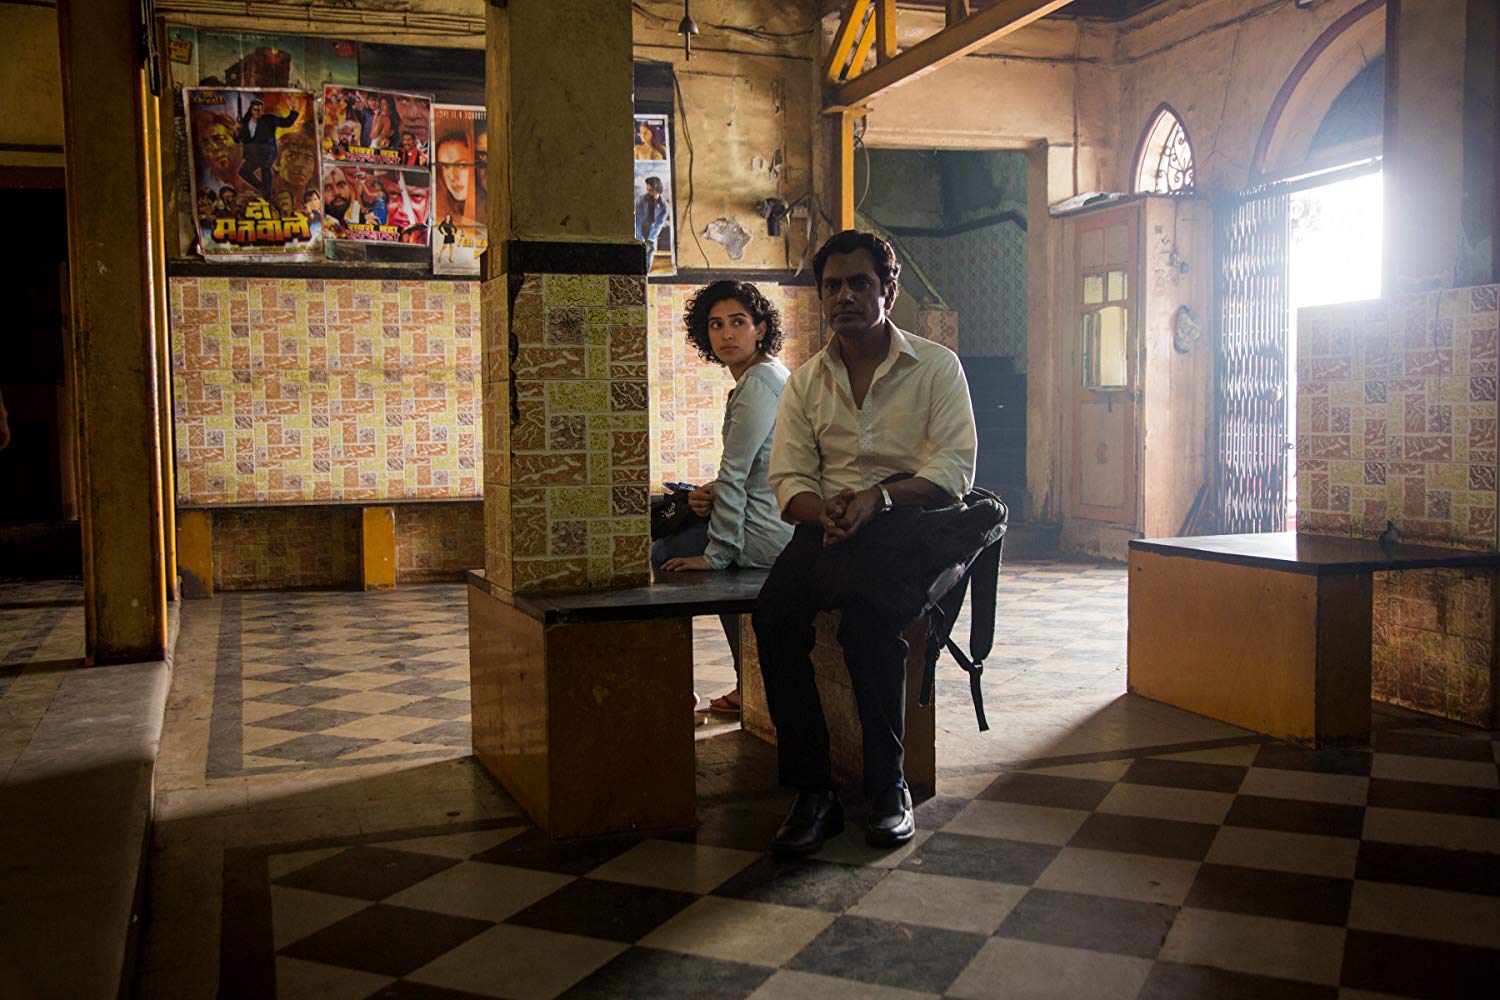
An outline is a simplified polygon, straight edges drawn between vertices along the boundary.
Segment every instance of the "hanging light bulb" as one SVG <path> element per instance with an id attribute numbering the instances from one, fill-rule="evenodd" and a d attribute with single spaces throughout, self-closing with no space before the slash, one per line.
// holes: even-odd
<path id="1" fill-rule="evenodd" d="M 678 33 L 684 37 L 685 55 L 686 60 L 691 60 L 692 36 L 699 35 L 699 29 L 690 12 L 690 0 L 684 0 L 684 16 L 679 24 Z"/>

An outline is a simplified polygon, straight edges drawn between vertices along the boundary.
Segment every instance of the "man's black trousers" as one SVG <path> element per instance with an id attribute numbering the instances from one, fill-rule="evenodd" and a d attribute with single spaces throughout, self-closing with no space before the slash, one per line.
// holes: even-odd
<path id="1" fill-rule="evenodd" d="M 752 616 L 768 703 L 777 734 L 780 783 L 802 789 L 831 788 L 831 766 L 827 725 L 815 683 L 811 655 L 815 639 L 814 621 L 819 611 L 843 608 L 842 622 L 838 633 L 863 729 L 864 791 L 870 798 L 903 779 L 903 748 L 907 645 L 903 633 L 909 624 L 873 610 L 850 586 L 852 557 L 864 539 L 863 533 L 825 549 L 822 528 L 801 524 L 769 573 Z"/>

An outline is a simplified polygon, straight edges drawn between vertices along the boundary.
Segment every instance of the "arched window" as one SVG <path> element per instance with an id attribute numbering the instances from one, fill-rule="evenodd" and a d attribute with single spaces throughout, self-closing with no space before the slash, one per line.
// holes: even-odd
<path id="1" fill-rule="evenodd" d="M 1139 193 L 1178 194 L 1189 193 L 1194 190 L 1194 156 L 1189 136 L 1179 117 L 1169 106 L 1162 104 L 1154 115 L 1143 136 L 1137 157 L 1135 191 Z"/>

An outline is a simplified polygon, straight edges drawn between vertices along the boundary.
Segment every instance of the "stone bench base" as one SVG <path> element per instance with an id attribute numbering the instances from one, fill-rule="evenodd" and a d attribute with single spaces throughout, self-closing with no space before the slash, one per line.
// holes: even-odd
<path id="1" fill-rule="evenodd" d="M 835 785 L 846 801 L 862 801 L 862 729 L 837 634 L 841 614 L 827 612 L 818 616 L 812 662 L 829 732 Z M 907 693 L 905 732 L 905 775 L 914 799 L 921 800 L 935 795 L 935 706 L 918 704 L 926 651 L 926 619 L 922 618 L 908 630 Z M 745 730 L 774 746 L 776 740 L 766 701 L 753 628 L 748 618 L 742 619 L 742 723 Z"/>

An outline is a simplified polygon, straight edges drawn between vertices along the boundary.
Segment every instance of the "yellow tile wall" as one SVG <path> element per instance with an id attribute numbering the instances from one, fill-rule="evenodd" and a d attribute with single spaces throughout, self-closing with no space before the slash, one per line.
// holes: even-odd
<path id="1" fill-rule="evenodd" d="M 265 279 L 173 277 L 169 284 L 174 383 L 178 503 L 198 505 L 480 496 L 483 445 L 480 415 L 479 286 L 473 282 Z"/>

